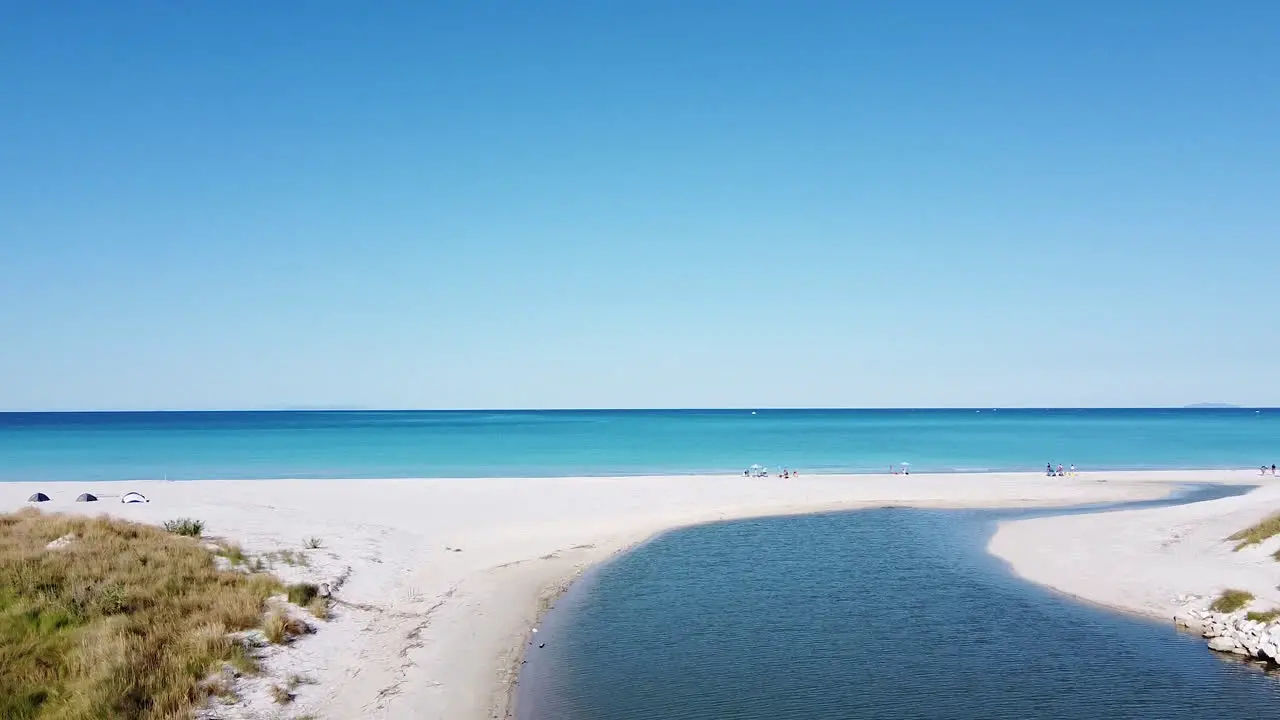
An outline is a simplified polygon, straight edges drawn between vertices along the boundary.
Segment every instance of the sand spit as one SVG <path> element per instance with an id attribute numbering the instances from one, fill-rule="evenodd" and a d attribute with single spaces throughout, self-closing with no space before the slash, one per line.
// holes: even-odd
<path id="1" fill-rule="evenodd" d="M 1236 542 L 1226 540 L 1230 535 L 1280 511 L 1280 483 L 1254 472 L 1240 473 L 1226 481 L 1259 484 L 1259 488 L 1241 496 L 1170 507 L 1030 519 L 1002 523 L 990 542 L 989 550 L 1009 563 L 1018 575 L 1081 599 L 1171 622 L 1176 615 L 1189 610 L 1203 611 L 1220 592 L 1229 588 L 1245 590 L 1257 597 L 1250 609 L 1265 610 L 1280 606 L 1280 592 L 1276 584 L 1280 564 L 1272 556 L 1280 547 L 1280 536 L 1235 552 Z"/>

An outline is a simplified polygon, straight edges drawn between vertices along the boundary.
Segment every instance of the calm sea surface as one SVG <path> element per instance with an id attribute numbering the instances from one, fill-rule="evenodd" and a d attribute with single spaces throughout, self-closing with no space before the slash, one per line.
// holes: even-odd
<path id="1" fill-rule="evenodd" d="M 0 480 L 387 477 L 474 477 L 736 472 L 754 463 L 819 472 L 884 472 L 891 464 L 909 462 L 916 471 L 1035 470 L 1050 462 L 1099 469 L 1254 467 L 1280 461 L 1280 410 L 983 410 L 938 410 L 585 411 L 42 413 L 0 413 Z"/>
<path id="2" fill-rule="evenodd" d="M 991 511 L 886 510 L 741 521 L 675 531 L 601 568 L 571 590 L 547 618 L 522 673 L 517 708 L 518 720 L 798 720 L 943 719 L 972 720 L 1140 718 L 1179 720 L 1232 717 L 1280 719 L 1280 680 L 1212 655 L 1200 639 L 1175 632 L 1171 623 L 1150 622 L 1079 604 L 1015 578 L 983 549 L 999 513 Z"/>

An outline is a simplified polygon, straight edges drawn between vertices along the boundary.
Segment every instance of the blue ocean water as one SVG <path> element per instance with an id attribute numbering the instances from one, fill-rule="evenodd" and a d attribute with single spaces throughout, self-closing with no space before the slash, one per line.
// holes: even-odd
<path id="1" fill-rule="evenodd" d="M 556 476 L 736 472 L 754 463 L 813 472 L 883 472 L 892 464 L 909 462 L 914 471 L 1038 470 L 1048 463 L 1076 464 L 1083 469 L 1128 469 L 1251 467 L 1280 461 L 1280 409 L 1001 410 L 949 410 L 418 411 L 198 412 L 116 413 L 0 413 L 0 480 L 62 480 L 251 478 Z"/>
<path id="2" fill-rule="evenodd" d="M 1025 718 L 1193 720 L 1215 717 L 1280 718 L 1280 680 L 1208 652 L 1202 639 L 1176 632 L 1171 622 L 1152 622 L 1084 605 L 1013 577 L 1002 563 L 983 551 L 996 519 L 1040 512 L 883 509 L 807 516 L 734 521 L 674 531 L 606 565 L 574 586 L 542 623 L 519 677 L 517 720 L 702 720 L 710 717 L 743 720 L 1021 720 Z M 1214 497 L 1244 489 L 1208 488 L 1199 497 Z"/>

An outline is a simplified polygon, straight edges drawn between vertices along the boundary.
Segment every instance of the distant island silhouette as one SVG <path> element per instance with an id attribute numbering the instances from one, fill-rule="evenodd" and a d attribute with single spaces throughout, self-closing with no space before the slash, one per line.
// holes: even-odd
<path id="1" fill-rule="evenodd" d="M 1227 403 L 1198 403 L 1184 406 L 1186 409 L 1240 409 L 1240 406 Z"/>

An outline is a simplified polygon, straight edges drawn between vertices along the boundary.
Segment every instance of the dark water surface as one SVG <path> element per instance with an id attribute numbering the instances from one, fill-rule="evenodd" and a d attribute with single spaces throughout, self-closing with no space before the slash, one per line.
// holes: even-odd
<path id="1" fill-rule="evenodd" d="M 516 707 L 520 720 L 760 720 L 1064 718 L 1280 718 L 1280 682 L 1253 669 L 1215 657 L 1198 638 L 1175 632 L 1171 622 L 1151 622 L 1078 603 L 1015 578 L 983 549 L 997 519 L 1030 515 L 1027 511 L 947 511 L 886 509 L 729 522 L 674 531 L 601 568 L 571 590 L 544 622 L 538 637 L 547 647 L 529 649 Z M 1201 499 L 1240 490 L 1206 489 L 1192 493 Z"/>

